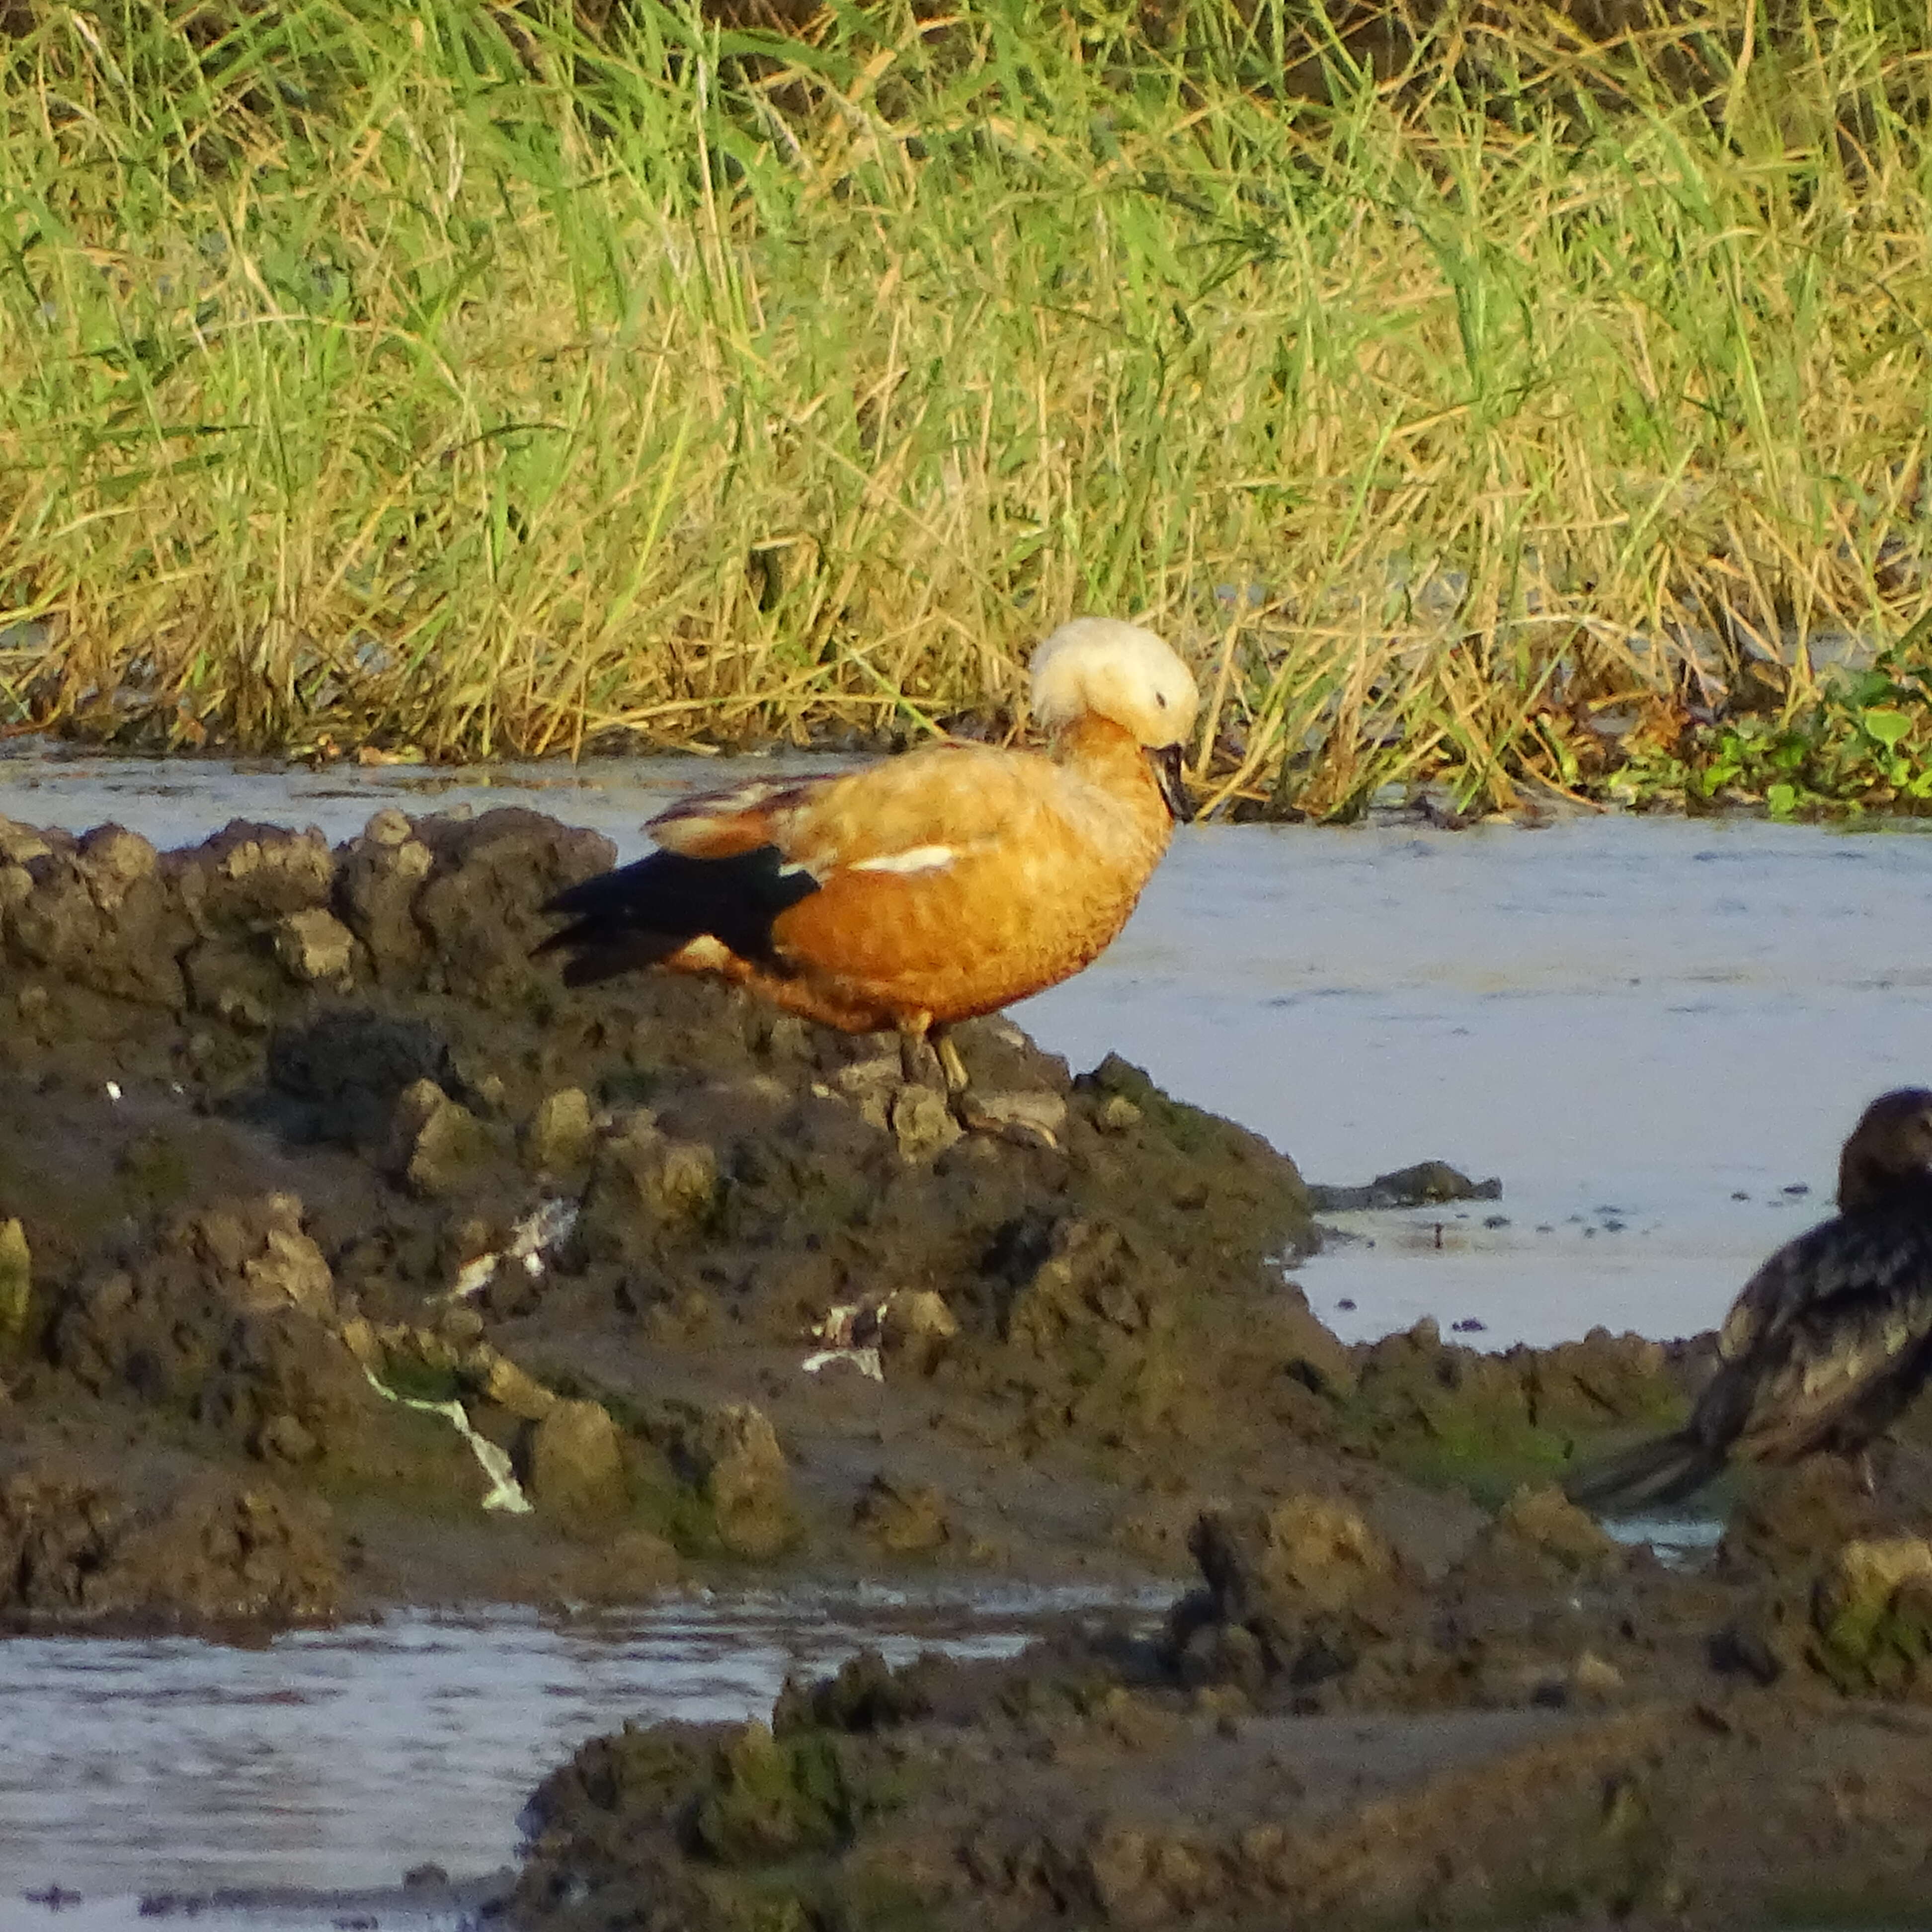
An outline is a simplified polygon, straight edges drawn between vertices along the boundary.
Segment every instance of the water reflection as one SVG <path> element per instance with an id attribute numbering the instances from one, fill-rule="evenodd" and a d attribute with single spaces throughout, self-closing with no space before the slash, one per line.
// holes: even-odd
<path id="1" fill-rule="evenodd" d="M 932 1647 L 962 1656 L 1001 1657 L 1017 1651 L 1048 1617 L 1122 1600 L 1082 1590 L 901 1593 L 857 1591 L 674 1601 L 646 1612 L 562 1622 L 509 1608 L 477 1616 L 398 1615 L 376 1625 L 288 1634 L 256 1651 L 185 1640 L 16 1639 L 0 1643 L 0 1700 L 8 1712 L 8 1750 L 0 1754 L 0 1926 L 41 1916 L 22 1896 L 55 1882 L 77 1894 L 96 1924 L 127 1923 L 138 1894 L 250 1886 L 357 1887 L 394 1884 L 410 1868 L 430 1860 L 457 1874 L 491 1871 L 512 1856 L 518 1813 L 536 1780 L 587 1737 L 632 1718 L 738 1719 L 766 1714 L 787 1674 L 830 1669 L 870 1642 L 898 1662 Z M 64 1932 L 88 1932 L 88 1922 L 72 1906 L 45 1917 Z M 1151 1616 L 1172 1592 L 1160 1592 L 1126 1607 Z"/>

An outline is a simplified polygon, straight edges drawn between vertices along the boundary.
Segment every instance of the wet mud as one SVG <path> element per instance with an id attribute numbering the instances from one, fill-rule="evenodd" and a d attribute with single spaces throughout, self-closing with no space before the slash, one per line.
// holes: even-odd
<path id="1" fill-rule="evenodd" d="M 961 1030 L 978 1107 L 965 1130 L 938 1088 L 907 1082 L 894 1041 L 830 1035 L 714 986 L 657 975 L 572 993 L 532 952 L 548 896 L 611 862 L 608 841 L 518 808 L 468 818 L 380 813 L 346 844 L 246 823 L 169 854 L 116 826 L 78 838 L 0 821 L 0 1619 L 13 1629 L 260 1628 L 411 1602 L 626 1602 L 681 1582 L 862 1574 L 1175 1578 L 1175 1605 L 1156 1636 L 1081 1628 L 1007 1665 L 862 1664 L 782 1697 L 768 1726 L 632 1729 L 589 1743 L 542 1787 L 512 1911 L 532 1926 L 798 1927 L 1736 1922 L 1932 1896 L 1923 1814 L 1932 1778 L 1932 1463 L 1916 1417 L 1866 1491 L 1829 1467 L 1745 1488 L 1714 1560 L 1690 1573 L 1610 1540 L 1552 1486 L 1582 1456 L 1682 1418 L 1709 1348 L 1611 1336 L 1485 1354 L 1418 1328 L 1351 1348 L 1312 1317 L 1292 1275 L 1321 1232 L 1295 1166 L 1252 1134 L 1172 1100 L 1118 1057 L 1078 1075 L 998 1019 Z M 1370 1184 L 1434 1200 L 1466 1184 L 1433 1164 Z"/>
<path id="2" fill-rule="evenodd" d="M 814 1030 L 716 986 L 657 975 L 574 994 L 532 954 L 547 896 L 610 862 L 607 841 L 514 808 L 470 818 L 380 813 L 346 843 L 238 822 L 198 847 L 164 854 L 118 826 L 78 837 L 8 824 L 0 841 L 0 1614 L 22 1625 L 317 1617 L 392 1600 L 625 1600 L 692 1575 L 961 1564 L 1002 1575 L 1133 1574 L 1185 1567 L 1189 1528 L 1209 1504 L 1320 1480 L 1394 1522 L 1438 1512 L 1376 1449 L 1377 1432 L 1412 1426 L 1310 1312 L 1283 1270 L 1318 1239 L 1294 1166 L 1252 1134 L 1171 1100 L 1118 1058 L 1078 1076 L 998 1020 L 964 1030 L 979 1113 L 964 1132 L 938 1089 L 906 1082 L 895 1042 Z"/>
<path id="3" fill-rule="evenodd" d="M 800 1928 L 1740 1926 L 1917 1922 L 1932 1887 L 1924 1814 L 1932 1785 L 1932 1549 L 1917 1535 L 1850 1535 L 1862 1503 L 1822 1494 L 1814 1472 L 1808 1494 L 1760 1496 L 1749 1519 L 1808 1521 L 1827 1544 L 1774 1562 L 1745 1535 L 1696 1575 L 1612 1541 L 1552 1488 L 1524 1488 L 1432 1569 L 1343 1502 L 1316 1493 L 1202 1515 L 1191 1540 L 1202 1578 L 1152 1638 L 1084 1628 L 1000 1666 L 858 1659 L 831 1678 L 787 1688 L 766 1724 L 628 1727 L 588 1742 L 533 1795 L 531 1843 L 508 1905 L 513 1923 L 560 1932 L 610 1928 Z"/>

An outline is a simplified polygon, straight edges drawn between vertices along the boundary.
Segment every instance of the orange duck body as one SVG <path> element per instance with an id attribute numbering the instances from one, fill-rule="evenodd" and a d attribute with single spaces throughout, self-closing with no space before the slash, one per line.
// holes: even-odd
<path id="1" fill-rule="evenodd" d="M 837 777 L 756 781 L 687 800 L 649 822 L 660 850 L 641 861 L 570 889 L 548 908 L 574 920 L 544 945 L 569 952 L 566 980 L 581 985 L 646 964 L 718 975 L 806 1018 L 854 1034 L 894 1028 L 914 1040 L 1059 982 L 1090 963 L 1124 926 L 1185 809 L 1178 780 L 1180 747 L 1193 718 L 1195 687 L 1181 662 L 1153 634 L 1106 620 L 1081 620 L 1054 634 L 1034 660 L 1034 709 L 1054 732 L 1049 752 L 941 743 Z"/>

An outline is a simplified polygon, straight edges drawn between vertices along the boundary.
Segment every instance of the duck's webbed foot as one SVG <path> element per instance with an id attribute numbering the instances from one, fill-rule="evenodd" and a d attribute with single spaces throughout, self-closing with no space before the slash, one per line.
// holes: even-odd
<path id="1" fill-rule="evenodd" d="M 935 1029 L 930 1037 L 948 1093 L 956 1096 L 964 1096 L 970 1087 L 969 1076 L 948 1030 Z"/>
<path id="2" fill-rule="evenodd" d="M 908 1085 L 933 1085 L 934 1076 L 963 1125 L 970 1125 L 960 1110 L 961 1097 L 969 1091 L 969 1075 L 946 1029 L 921 1017 L 919 1024 L 903 1024 L 899 1033 L 902 1077 Z"/>

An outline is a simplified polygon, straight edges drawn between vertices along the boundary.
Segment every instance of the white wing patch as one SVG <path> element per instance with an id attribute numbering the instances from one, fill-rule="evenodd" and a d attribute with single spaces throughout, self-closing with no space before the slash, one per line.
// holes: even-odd
<path id="1" fill-rule="evenodd" d="M 954 848 L 942 844 L 929 844 L 912 848 L 899 853 L 880 855 L 854 862 L 845 868 L 850 871 L 911 874 L 938 871 L 950 865 L 957 856 Z"/>

